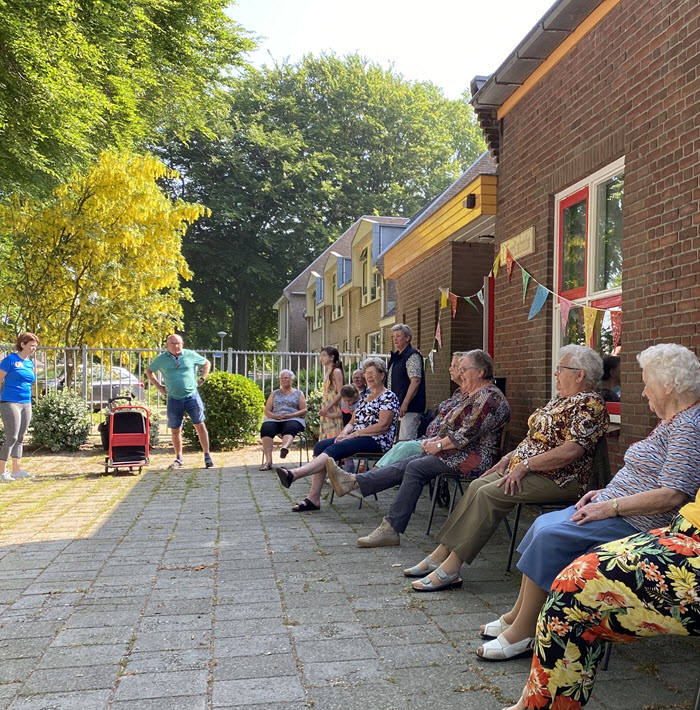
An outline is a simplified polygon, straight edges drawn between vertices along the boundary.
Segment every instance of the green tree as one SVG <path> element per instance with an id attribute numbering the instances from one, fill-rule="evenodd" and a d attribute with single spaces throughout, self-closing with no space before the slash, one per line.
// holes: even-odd
<path id="1" fill-rule="evenodd" d="M 157 157 L 105 152 L 88 172 L 74 174 L 69 181 L 57 188 L 50 200 L 42 201 L 14 196 L 0 208 L 0 262 L 11 265 L 0 282 L 1 329 L 5 339 L 27 329 L 38 333 L 46 345 L 114 347 L 152 346 L 161 343 L 163 335 L 181 325 L 182 312 L 181 301 L 190 295 L 180 282 L 192 276 L 181 251 L 182 236 L 188 227 L 208 211 L 202 206 L 169 199 L 158 182 L 177 177 Z"/>
<path id="2" fill-rule="evenodd" d="M 65 178 L 76 168 L 90 164 L 104 148 L 130 149 L 169 133 L 183 138 L 193 129 L 207 130 L 216 114 L 228 112 L 225 87 L 231 68 L 241 64 L 243 53 L 254 45 L 224 12 L 229 0 L 48 0 L 0 0 L 0 195 L 12 192 L 37 193 Z"/>
<path id="3" fill-rule="evenodd" d="M 439 88 L 429 83 L 413 83 L 354 54 L 345 58 L 327 54 L 319 58 L 307 56 L 301 62 L 248 71 L 233 84 L 230 130 L 213 139 L 200 134 L 187 144 L 173 143 L 166 147 L 163 157 L 185 177 L 175 188 L 179 194 L 211 206 L 213 216 L 200 222 L 187 235 L 183 250 L 195 275 L 191 285 L 195 302 L 185 305 L 186 330 L 199 346 L 216 343 L 214 334 L 218 329 L 232 330 L 234 347 L 260 346 L 275 333 L 271 307 L 285 285 L 362 214 L 409 216 L 447 187 L 485 148 L 466 95 L 455 101 L 446 99 Z"/>

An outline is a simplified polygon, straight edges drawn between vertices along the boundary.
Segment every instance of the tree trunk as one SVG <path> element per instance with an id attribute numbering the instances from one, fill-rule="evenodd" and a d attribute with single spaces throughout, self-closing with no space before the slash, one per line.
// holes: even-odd
<path id="1" fill-rule="evenodd" d="M 249 339 L 250 301 L 251 287 L 249 282 L 239 282 L 237 285 L 237 294 L 233 304 L 232 339 L 234 350 L 247 350 Z"/>

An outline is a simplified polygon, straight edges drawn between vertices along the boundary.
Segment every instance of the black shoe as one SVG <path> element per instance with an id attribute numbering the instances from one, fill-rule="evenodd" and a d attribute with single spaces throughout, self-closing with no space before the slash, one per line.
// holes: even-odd
<path id="1" fill-rule="evenodd" d="M 205 453 L 204 456 L 205 467 L 207 468 L 211 468 L 214 466 L 213 462 L 209 453 Z"/>
<path id="2" fill-rule="evenodd" d="M 288 448 L 284 447 L 283 446 L 280 450 L 280 458 L 285 459 L 287 456 L 289 452 Z"/>
<path id="3" fill-rule="evenodd" d="M 283 467 L 278 467 L 275 469 L 281 484 L 288 489 L 294 481 L 294 476 L 292 472 L 288 469 Z"/>

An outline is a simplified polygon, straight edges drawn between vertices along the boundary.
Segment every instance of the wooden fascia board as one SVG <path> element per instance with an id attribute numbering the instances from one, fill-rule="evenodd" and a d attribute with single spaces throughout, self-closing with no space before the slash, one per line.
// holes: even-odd
<path id="1" fill-rule="evenodd" d="M 484 214 L 489 215 L 496 214 L 497 177 L 492 175 L 480 175 L 461 190 L 414 231 L 389 249 L 384 256 L 385 271 L 384 278 L 389 279 L 396 278 L 409 268 L 436 251 L 448 241 L 451 236 L 470 223 Z M 463 208 L 462 203 L 466 196 L 473 193 L 476 195 L 476 206 L 470 210 Z"/>
<path id="2" fill-rule="evenodd" d="M 623 0 L 604 0 L 551 54 L 523 83 L 501 106 L 496 113 L 499 120 L 506 116 L 551 70 L 592 30 Z"/>

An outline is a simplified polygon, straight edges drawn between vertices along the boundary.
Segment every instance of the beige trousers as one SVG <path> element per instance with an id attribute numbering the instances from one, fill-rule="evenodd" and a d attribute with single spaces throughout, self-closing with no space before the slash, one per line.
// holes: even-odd
<path id="1" fill-rule="evenodd" d="M 493 534 L 501 521 L 518 503 L 575 502 L 579 497 L 577 480 L 570 481 L 565 487 L 559 487 L 551 479 L 532 473 L 526 475 L 521 482 L 522 491 L 509 496 L 495 483 L 501 478 L 501 474 L 495 472 L 487 476 L 473 480 L 452 513 L 437 535 L 437 539 L 464 562 L 470 564 Z"/>

